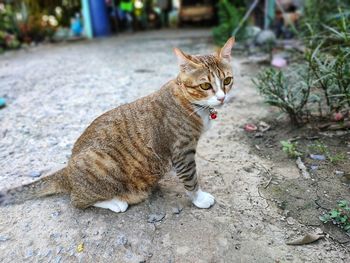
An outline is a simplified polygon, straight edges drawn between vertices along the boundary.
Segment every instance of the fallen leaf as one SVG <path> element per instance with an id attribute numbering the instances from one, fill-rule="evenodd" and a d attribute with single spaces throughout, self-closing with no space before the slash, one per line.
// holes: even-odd
<path id="1" fill-rule="evenodd" d="M 149 223 L 153 223 L 161 221 L 165 216 L 165 213 L 164 213 L 160 212 L 162 213 L 154 214 L 149 215 L 147 222 Z"/>
<path id="2" fill-rule="evenodd" d="M 301 238 L 299 238 L 289 242 L 286 242 L 287 245 L 302 245 L 312 243 L 324 237 L 324 234 L 322 233 L 315 233 L 311 234 L 309 233 L 307 234 Z"/>
<path id="3" fill-rule="evenodd" d="M 77 247 L 77 252 L 79 253 L 83 252 L 84 248 L 84 243 L 80 243 Z"/>

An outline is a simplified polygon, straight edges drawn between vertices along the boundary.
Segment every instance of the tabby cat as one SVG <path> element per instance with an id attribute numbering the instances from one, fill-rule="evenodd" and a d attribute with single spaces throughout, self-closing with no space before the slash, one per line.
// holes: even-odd
<path id="1" fill-rule="evenodd" d="M 179 61 L 180 71 L 176 79 L 169 81 L 159 90 L 152 94 L 109 111 L 94 120 L 79 138 L 73 148 L 71 157 L 66 167 L 50 175 L 29 184 L 0 192 L 0 204 L 19 203 L 32 198 L 61 193 L 70 193 L 71 202 L 75 207 L 84 208 L 92 206 L 109 209 L 115 212 L 125 212 L 129 204 L 136 204 L 146 199 L 152 189 L 166 172 L 173 168 L 182 182 L 194 205 L 200 208 L 209 208 L 215 203 L 214 197 L 209 193 L 202 191 L 198 183 L 195 158 L 197 143 L 202 133 L 208 129 L 216 113 L 213 107 L 222 105 L 227 98 L 227 94 L 233 85 L 233 75 L 231 65 L 231 50 L 234 44 L 234 39 L 230 38 L 218 53 L 211 55 L 188 55 L 175 47 L 174 51 Z"/>

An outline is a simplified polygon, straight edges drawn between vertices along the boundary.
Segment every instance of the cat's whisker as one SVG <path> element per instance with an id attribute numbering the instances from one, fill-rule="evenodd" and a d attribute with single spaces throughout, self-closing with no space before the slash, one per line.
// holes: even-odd
<path id="1" fill-rule="evenodd" d="M 189 113 L 189 117 L 203 109 L 204 108 L 198 108 L 195 110 L 190 114 Z"/>
<path id="2" fill-rule="evenodd" d="M 199 112 L 201 110 L 209 110 L 210 108 L 210 106 L 206 105 L 197 104 L 197 109 L 192 112 L 189 116 L 191 116 L 195 113 Z"/>

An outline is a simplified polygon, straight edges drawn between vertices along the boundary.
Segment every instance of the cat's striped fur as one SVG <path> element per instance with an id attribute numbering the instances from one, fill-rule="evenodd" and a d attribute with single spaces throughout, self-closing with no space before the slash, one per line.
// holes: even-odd
<path id="1" fill-rule="evenodd" d="M 66 167 L 55 173 L 30 184 L 5 191 L 0 192 L 0 203 L 14 203 L 41 196 L 59 193 L 70 193 L 72 205 L 81 208 L 85 208 L 94 205 L 98 207 L 108 208 L 116 212 L 125 211 L 128 205 L 138 203 L 145 199 L 163 175 L 173 168 L 184 185 L 195 205 L 202 208 L 207 208 L 214 204 L 214 198 L 209 194 L 201 191 L 198 183 L 195 158 L 197 144 L 201 135 L 210 123 L 208 107 L 220 105 L 224 102 L 225 95 L 231 89 L 233 80 L 227 85 L 223 84 L 225 78 L 232 77 L 232 71 L 230 63 L 230 54 L 234 41 L 231 37 L 221 51 L 215 55 L 195 56 L 186 55 L 182 51 L 175 49 L 180 65 L 180 72 L 177 78 L 167 83 L 155 93 L 119 107 L 107 112 L 93 121 L 76 142 L 73 149 L 71 157 Z M 210 83 L 210 89 L 203 89 L 202 83 Z"/>

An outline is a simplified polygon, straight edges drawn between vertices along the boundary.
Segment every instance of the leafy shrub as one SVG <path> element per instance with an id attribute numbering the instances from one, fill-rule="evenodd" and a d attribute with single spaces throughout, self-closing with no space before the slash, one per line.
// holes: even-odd
<path id="1" fill-rule="evenodd" d="M 65 1 L 57 0 L 42 1 L 32 0 L 25 0 L 21 1 L 15 0 L 13 1 L 5 1 L 7 5 L 0 1 L 0 50 L 19 47 L 21 43 L 36 43 L 45 40 L 51 40 L 56 30 L 59 25 L 69 26 L 70 22 L 70 19 L 75 13 L 80 11 L 80 1 L 78 0 Z"/>
<path id="2" fill-rule="evenodd" d="M 343 162 L 346 160 L 346 156 L 344 153 L 340 153 L 338 151 L 336 154 L 332 154 L 327 145 L 320 141 L 317 141 L 312 144 L 308 146 L 309 150 L 310 150 L 314 153 L 325 155 L 325 156 L 330 162 L 334 164 L 338 163 Z"/>
<path id="3" fill-rule="evenodd" d="M 17 38 L 18 29 L 15 22 L 14 17 L 14 13 L 10 5 L 8 5 L 0 4 L 1 5 L 0 10 L 0 49 L 16 48 L 20 46 L 20 44 Z"/>
<path id="4" fill-rule="evenodd" d="M 338 111 L 345 107 L 350 106 L 350 73 L 350 24 L 349 20 L 350 16 L 350 8 L 348 13 L 340 11 L 327 20 L 331 26 L 320 23 L 321 29 L 317 26 L 308 26 L 310 33 L 310 39 L 307 43 L 312 51 L 306 54 L 306 60 L 313 75 L 313 76 L 317 81 L 317 86 L 323 91 L 326 104 L 330 111 Z"/>
<path id="5" fill-rule="evenodd" d="M 304 113 L 303 109 L 308 101 L 311 87 L 308 80 L 309 76 L 304 76 L 305 71 L 299 70 L 302 68 L 294 68 L 286 73 L 272 68 L 269 68 L 258 75 L 257 79 L 252 80 L 265 99 L 265 102 L 280 109 L 288 114 L 293 124 L 298 124 L 302 119 Z"/>
<path id="6" fill-rule="evenodd" d="M 46 39 L 51 39 L 55 32 L 55 26 L 52 25 L 48 23 L 43 23 L 42 16 L 43 18 L 43 14 L 39 13 L 40 14 L 31 15 L 24 21 L 18 22 L 19 32 L 19 37 L 22 42 L 28 43 L 33 42 L 37 43 Z"/>
<path id="7" fill-rule="evenodd" d="M 343 200 L 338 202 L 337 206 L 329 212 L 319 217 L 320 220 L 324 223 L 332 222 L 334 224 L 341 228 L 345 231 L 350 232 L 350 211 L 349 202 L 345 200 Z"/>
<path id="8" fill-rule="evenodd" d="M 344 12 L 339 12 L 336 17 L 338 17 L 336 22 L 330 24 L 335 26 L 322 25 L 323 31 L 317 33 L 309 24 L 310 36 L 306 42 L 309 48 L 302 61 L 287 68 L 282 71 L 273 69 L 268 69 L 259 74 L 257 78 L 253 81 L 267 103 L 278 108 L 287 113 L 294 124 L 300 124 L 304 119 L 317 116 L 324 117 L 324 114 L 329 115 L 334 112 L 349 111 L 350 103 L 350 24 Z"/>
<path id="9" fill-rule="evenodd" d="M 334 30 L 338 31 L 347 32 L 344 27 L 346 20 L 349 20 L 350 14 L 350 1 L 340 1 L 318 0 L 306 0 L 304 6 L 304 15 L 302 19 L 302 27 L 301 32 L 307 41 L 307 45 L 311 47 L 315 47 L 321 42 L 327 42 L 330 44 L 339 43 L 337 44 L 342 44 L 344 38 L 336 34 L 334 36 L 335 31 Z"/>

